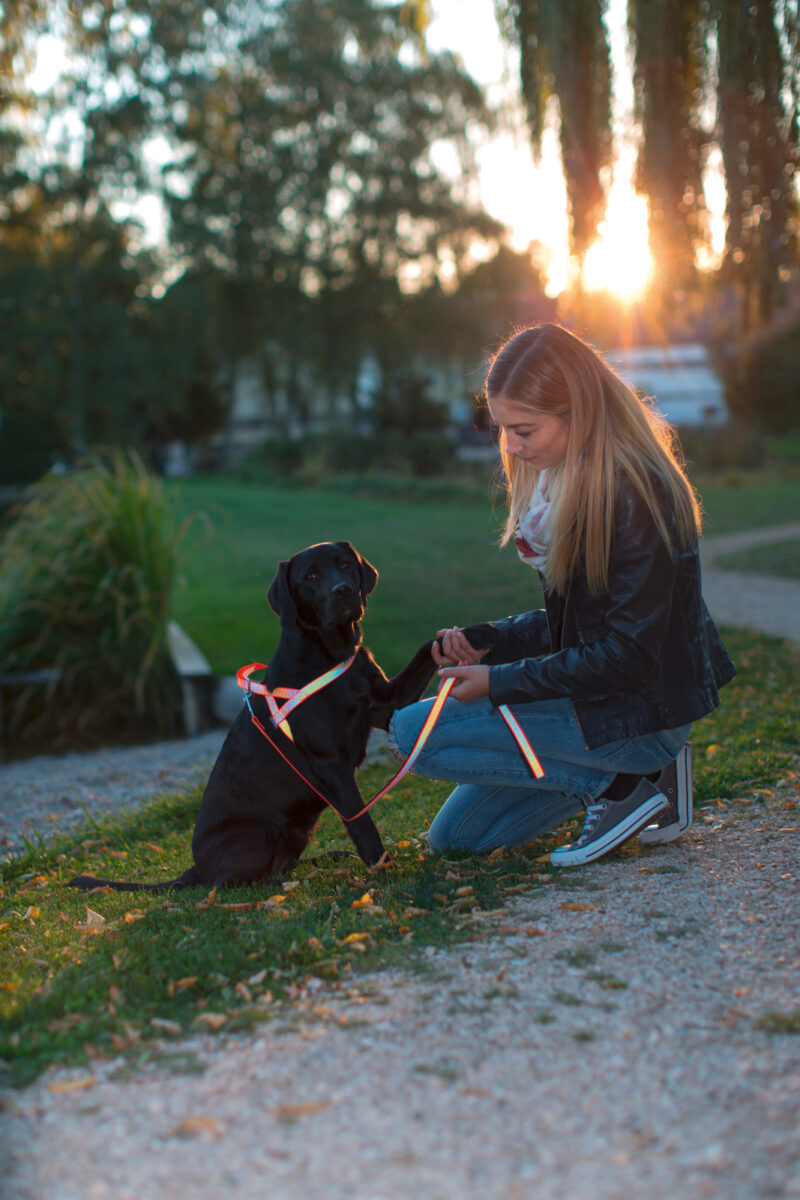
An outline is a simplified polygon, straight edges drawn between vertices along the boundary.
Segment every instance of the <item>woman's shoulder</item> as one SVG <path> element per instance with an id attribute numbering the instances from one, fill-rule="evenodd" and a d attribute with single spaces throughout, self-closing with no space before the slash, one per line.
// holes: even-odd
<path id="1" fill-rule="evenodd" d="M 673 534 L 677 533 L 675 506 L 672 493 L 666 480 L 657 470 L 649 468 L 636 475 L 625 470 L 619 471 L 616 482 L 614 523 L 618 530 L 621 525 L 638 525 L 644 528 L 651 528 L 661 520 Z"/>

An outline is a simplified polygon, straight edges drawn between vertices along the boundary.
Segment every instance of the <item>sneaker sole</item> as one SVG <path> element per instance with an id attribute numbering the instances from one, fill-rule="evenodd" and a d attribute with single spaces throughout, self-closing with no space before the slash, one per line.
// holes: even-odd
<path id="1" fill-rule="evenodd" d="M 693 761 L 691 744 L 687 743 L 679 755 L 677 761 L 677 788 L 678 820 L 666 826 L 652 825 L 646 827 L 639 832 L 639 839 L 645 844 L 655 844 L 671 842 L 683 834 L 691 826 L 693 818 Z"/>
<path id="2" fill-rule="evenodd" d="M 663 794 L 659 793 L 654 796 L 642 807 L 614 828 L 606 839 L 595 842 L 585 848 L 575 849 L 566 846 L 561 853 L 558 848 L 550 853 L 550 864 L 557 866 L 583 865 L 609 853 L 632 837 L 656 815 L 670 803 Z"/>

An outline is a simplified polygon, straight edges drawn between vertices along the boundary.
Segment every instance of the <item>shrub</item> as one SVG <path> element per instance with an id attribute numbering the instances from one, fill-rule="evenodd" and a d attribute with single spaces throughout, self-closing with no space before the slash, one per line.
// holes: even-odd
<path id="1" fill-rule="evenodd" d="M 63 476 L 48 474 L 29 493 L 0 543 L 0 672 L 22 673 L 47 668 L 58 671 L 58 680 L 43 686 L 19 686 L 7 691 L 5 714 L 11 736 L 54 746 L 86 744 L 113 736 L 175 733 L 180 720 L 179 688 L 166 644 L 169 603 L 183 531 L 173 519 L 161 484 L 149 473 L 138 456 L 117 450 L 94 456 Z"/>
<path id="2" fill-rule="evenodd" d="M 724 367 L 731 409 L 737 415 L 753 421 L 769 434 L 781 434 L 790 433 L 800 428 L 800 319 L 780 328 L 766 332 L 745 343 L 729 358 Z"/>
<path id="3" fill-rule="evenodd" d="M 681 445 L 690 471 L 717 473 L 731 469 L 742 469 L 756 467 L 763 464 L 766 452 L 765 438 L 758 428 L 747 422 L 735 419 L 724 425 L 702 428 L 681 427 L 678 432 Z"/>

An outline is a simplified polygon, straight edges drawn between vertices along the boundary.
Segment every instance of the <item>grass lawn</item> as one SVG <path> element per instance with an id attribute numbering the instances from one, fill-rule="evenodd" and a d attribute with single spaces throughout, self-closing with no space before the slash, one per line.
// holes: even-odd
<path id="1" fill-rule="evenodd" d="M 184 511 L 204 514 L 193 529 L 182 585 L 175 596 L 175 616 L 197 642 L 217 672 L 232 672 L 245 662 L 266 661 L 279 636 L 278 620 L 267 604 L 266 592 L 274 576 L 276 563 L 312 542 L 348 539 L 379 571 L 380 581 L 370 597 L 364 637 L 382 667 L 391 675 L 402 667 L 419 644 L 444 626 L 490 619 L 540 606 L 541 594 L 536 573 L 522 569 L 513 547 L 497 548 L 503 513 L 499 506 L 493 513 L 488 497 L 481 503 L 401 503 L 318 492 L 286 491 L 213 480 L 190 480 L 179 489 L 179 502 Z"/>
<path id="2" fill-rule="evenodd" d="M 715 564 L 722 569 L 746 571 L 795 580 L 800 580 L 800 539 L 774 542 L 718 557 Z"/>
<path id="3" fill-rule="evenodd" d="M 800 479 L 796 471 L 776 476 L 734 474 L 727 482 L 717 478 L 694 480 L 702 502 L 705 517 L 704 534 L 709 537 L 750 529 L 762 528 L 797 521 L 800 513 Z"/>
<path id="4" fill-rule="evenodd" d="M 36 845 L 0 872 L 0 1078 L 23 1084 L 51 1063 L 85 1065 L 98 1056 L 120 1056 L 120 1067 L 150 1063 L 191 1071 L 194 1062 L 179 1042 L 185 1031 L 234 1031 L 265 1021 L 292 1024 L 292 1000 L 309 977 L 358 988 L 358 973 L 401 957 L 409 962 L 424 945 L 480 936 L 470 913 L 501 908 L 518 890 L 591 887 L 593 868 L 553 871 L 545 860 L 551 846 L 565 837 L 564 829 L 519 851 L 481 858 L 464 855 L 428 858 L 421 836 L 450 788 L 410 777 L 376 807 L 376 819 L 387 842 L 393 844 L 394 864 L 383 872 L 368 873 L 357 859 L 315 867 L 303 861 L 288 886 L 241 888 L 210 896 L 202 888 L 167 896 L 72 893 L 62 885 L 75 872 L 139 879 L 171 878 L 188 865 L 192 822 L 199 795 L 165 796 L 134 816 L 102 823 L 54 843 Z M 277 560 L 312 540 L 347 537 L 380 569 L 382 578 L 370 605 L 367 638 L 386 669 L 396 670 L 420 641 L 442 624 L 495 617 L 539 603 L 533 574 L 496 546 L 497 523 L 486 505 L 400 505 L 328 495 L 264 491 L 216 481 L 194 481 L 181 488 L 181 505 L 205 510 L 211 523 L 195 528 L 196 551 L 188 564 L 176 614 L 221 672 L 270 653 L 278 627 L 263 598 Z M 694 728 L 696 797 L 699 804 L 763 803 L 771 783 L 792 770 L 800 692 L 800 653 L 783 642 L 731 632 L 725 638 L 740 670 L 717 712 Z M 340 823 L 326 813 L 315 836 L 315 851 L 348 847 Z M 361 793 L 371 796 L 392 770 L 377 764 L 360 773 Z M 635 841 L 619 853 L 639 860 L 654 852 Z"/>

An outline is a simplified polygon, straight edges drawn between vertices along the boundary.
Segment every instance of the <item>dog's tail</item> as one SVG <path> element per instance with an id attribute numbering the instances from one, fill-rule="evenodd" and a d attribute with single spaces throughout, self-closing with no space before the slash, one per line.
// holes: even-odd
<path id="1" fill-rule="evenodd" d="M 201 885 L 203 882 L 196 867 L 192 866 L 176 879 L 159 883 L 141 883 L 109 880 L 83 875 L 75 877 L 68 882 L 67 886 L 74 887 L 84 890 L 107 887 L 115 891 L 126 892 L 146 891 L 151 892 L 161 892 Z"/>

